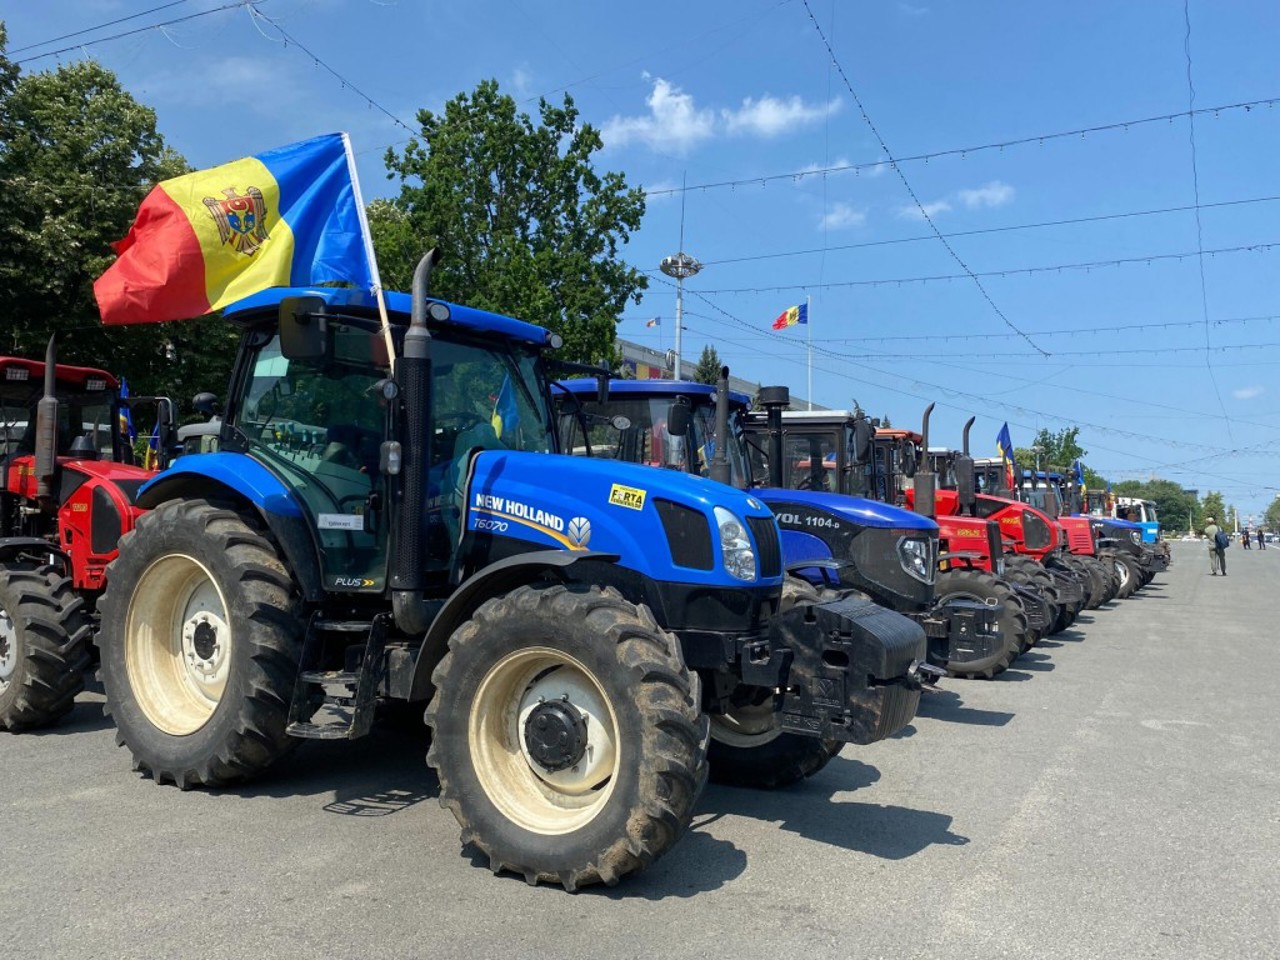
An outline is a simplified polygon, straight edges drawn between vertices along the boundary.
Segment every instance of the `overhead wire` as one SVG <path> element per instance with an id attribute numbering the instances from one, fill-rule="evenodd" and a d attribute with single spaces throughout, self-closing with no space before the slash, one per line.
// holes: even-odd
<path id="1" fill-rule="evenodd" d="M 1046 356 L 1050 355 L 1015 324 L 1009 318 L 994 301 L 979 278 L 942 234 L 899 165 L 879 130 L 871 119 L 813 12 L 808 0 L 802 0 L 806 12 L 830 58 L 832 64 L 857 107 L 863 120 L 875 137 L 890 166 L 901 182 L 922 217 L 947 252 L 969 277 L 992 310 L 1009 328 L 1020 334 L 1023 339 L 1038 352 Z"/>
<path id="2" fill-rule="evenodd" d="M 1132 127 L 1161 122 L 1172 122 L 1189 116 L 1189 111 L 1176 111 L 1170 113 L 988 143 L 966 147 L 957 147 L 898 157 L 897 163 L 922 162 L 986 151 L 997 150 L 1069 138 L 1083 138 L 1090 134 L 1128 130 Z M 873 160 L 773 174 L 767 174 L 649 191 L 653 197 L 687 191 L 703 191 L 760 185 L 783 180 L 798 182 L 810 177 L 878 169 L 888 164 L 886 160 Z M 1280 104 L 1280 96 L 1199 108 L 1193 111 L 1193 115 L 1220 114 L 1239 110 L 1250 112 L 1257 108 L 1270 108 Z"/>
<path id="3" fill-rule="evenodd" d="M 187 3 L 192 0 L 172 0 L 170 2 L 130 15 L 103 22 L 91 27 L 85 28 L 50 38 L 46 40 L 8 50 L 6 55 L 11 58 L 15 54 L 45 46 L 90 33 Z"/>

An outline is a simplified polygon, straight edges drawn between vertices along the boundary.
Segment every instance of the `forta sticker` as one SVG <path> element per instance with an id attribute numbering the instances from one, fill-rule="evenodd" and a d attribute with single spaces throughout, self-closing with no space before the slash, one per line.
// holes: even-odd
<path id="1" fill-rule="evenodd" d="M 610 489 L 609 500 L 610 504 L 640 511 L 644 507 L 647 494 L 646 490 L 615 483 Z"/>

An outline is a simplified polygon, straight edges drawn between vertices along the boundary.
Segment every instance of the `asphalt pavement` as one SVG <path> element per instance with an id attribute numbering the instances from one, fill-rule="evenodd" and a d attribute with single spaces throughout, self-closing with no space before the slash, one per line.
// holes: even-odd
<path id="1" fill-rule="evenodd" d="M 1082 616 L 1076 627 L 1041 644 L 996 681 L 947 681 L 900 736 L 866 748 L 851 748 L 802 786 L 772 793 L 710 787 L 701 800 L 692 830 L 672 852 L 639 877 L 572 895 L 491 873 L 459 846 L 456 822 L 438 804 L 421 737 L 388 729 L 351 744 L 307 743 L 256 783 L 236 789 L 182 792 L 133 774 L 95 693 L 83 694 L 70 721 L 42 735 L 0 735 L 0 957 L 331 958 L 629 957 L 984 958 L 1280 958 L 1280 727 L 1273 661 L 1279 630 L 1280 550 L 1228 550 L 1228 578 L 1210 578 L 1204 545 L 1176 542 L 1173 568 L 1134 598 Z"/>

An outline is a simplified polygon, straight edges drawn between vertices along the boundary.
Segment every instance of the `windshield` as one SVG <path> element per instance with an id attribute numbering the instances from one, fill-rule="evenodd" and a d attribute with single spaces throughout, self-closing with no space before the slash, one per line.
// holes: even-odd
<path id="1" fill-rule="evenodd" d="M 618 396 L 605 403 L 589 399 L 582 403 L 582 417 L 578 417 L 576 401 L 567 398 L 561 401 L 561 433 L 566 453 L 674 469 L 709 477 L 711 459 L 715 453 L 715 406 L 709 402 L 697 402 L 690 409 L 690 428 L 685 436 L 672 436 L 667 428 L 673 404 L 697 398 Z M 726 451 L 730 472 L 730 484 L 743 490 L 750 485 L 751 475 L 745 453 L 746 444 L 738 421 L 738 410 L 730 410 L 730 442 Z M 582 431 L 585 418 L 586 434 Z"/>
<path id="2" fill-rule="evenodd" d="M 114 455 L 113 414 L 114 396 L 108 391 L 83 392 L 66 389 L 59 383 L 58 398 L 57 454 L 67 455 L 75 438 L 87 436 L 100 458 L 111 459 Z M 0 398 L 0 454 L 29 455 L 35 451 L 35 410 L 44 390 L 41 384 L 7 386 Z"/>

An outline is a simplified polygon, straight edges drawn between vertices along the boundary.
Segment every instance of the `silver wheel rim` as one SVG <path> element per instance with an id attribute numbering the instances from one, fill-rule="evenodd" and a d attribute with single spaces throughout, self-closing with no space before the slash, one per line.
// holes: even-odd
<path id="1" fill-rule="evenodd" d="M 225 599 L 208 568 L 190 556 L 175 553 L 155 561 L 139 578 L 127 611 L 124 642 L 127 671 L 134 698 L 149 721 L 164 733 L 177 736 L 191 735 L 204 727 L 216 710 L 224 694 L 232 658 L 233 640 Z"/>
<path id="2" fill-rule="evenodd" d="M 623 753 L 616 715 L 602 684 L 583 663 L 564 653 L 547 647 L 531 647 L 511 653 L 491 667 L 477 689 L 468 718 L 468 743 L 476 775 L 487 797 L 504 816 L 522 828 L 542 835 L 563 835 L 584 827 L 605 808 L 615 787 Z M 555 772 L 544 768 L 531 756 L 525 738 L 525 723 L 540 702 L 558 700 L 570 705 L 586 721 L 586 752 L 575 765 Z"/>
<path id="3" fill-rule="evenodd" d="M 710 734 L 712 739 L 729 746 L 749 749 L 763 746 L 778 738 L 783 733 L 770 698 L 758 705 L 749 705 L 737 708 L 726 714 L 710 714 Z"/>
<path id="4" fill-rule="evenodd" d="M 0 693 L 7 689 L 17 666 L 18 656 L 18 639 L 16 625 L 8 611 L 0 606 Z"/>

